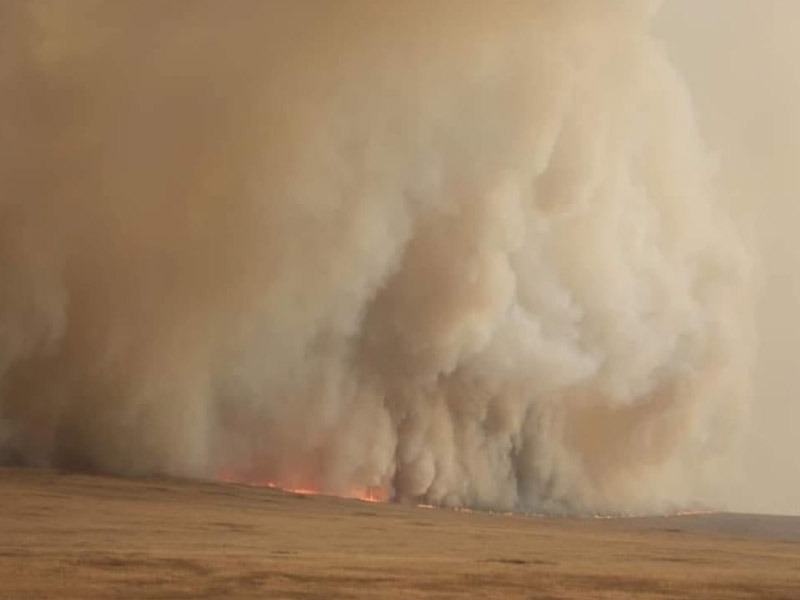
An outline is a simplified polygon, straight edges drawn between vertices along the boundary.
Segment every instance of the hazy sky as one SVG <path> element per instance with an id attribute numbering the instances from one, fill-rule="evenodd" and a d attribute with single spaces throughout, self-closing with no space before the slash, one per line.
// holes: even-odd
<path id="1" fill-rule="evenodd" d="M 800 319 L 796 313 L 800 297 L 800 246 L 797 229 L 800 219 L 800 179 L 798 159 L 800 152 L 800 46 L 795 30 L 800 20 L 800 3 L 795 0 L 666 0 L 656 26 L 668 45 L 670 55 L 686 78 L 694 96 L 700 127 L 718 157 L 729 197 L 741 207 L 744 225 L 752 227 L 761 260 L 761 295 L 756 309 L 760 341 L 755 377 L 755 398 L 752 411 L 753 430 L 747 446 L 746 479 L 736 509 L 800 513 L 800 437 L 797 430 L 800 419 L 800 398 L 798 394 L 798 350 L 800 346 Z"/>

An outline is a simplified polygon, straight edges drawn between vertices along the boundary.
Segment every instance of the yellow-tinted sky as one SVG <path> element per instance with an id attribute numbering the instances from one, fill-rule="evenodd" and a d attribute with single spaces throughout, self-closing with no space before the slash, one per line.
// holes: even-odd
<path id="1" fill-rule="evenodd" d="M 666 0 L 655 26 L 667 43 L 671 57 L 686 78 L 693 94 L 701 130 L 720 160 L 720 167 L 728 196 L 737 203 L 759 249 L 762 287 L 756 314 L 760 341 L 755 377 L 755 397 L 752 410 L 752 432 L 746 447 L 746 477 L 736 509 L 800 513 L 800 339 L 800 110 L 800 44 L 796 31 L 800 18 L 800 3 L 795 0 Z"/>

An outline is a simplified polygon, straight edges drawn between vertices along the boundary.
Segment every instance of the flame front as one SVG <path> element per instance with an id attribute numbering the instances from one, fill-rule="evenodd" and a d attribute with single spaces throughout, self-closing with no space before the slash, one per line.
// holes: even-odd
<path id="1" fill-rule="evenodd" d="M 348 491 L 338 493 L 321 489 L 311 484 L 305 483 L 292 483 L 275 480 L 263 480 L 245 476 L 232 469 L 221 469 L 216 476 L 217 480 L 228 483 L 238 483 L 258 487 L 281 490 L 295 494 L 307 496 L 325 495 L 358 500 L 363 502 L 378 503 L 388 502 L 389 497 L 388 491 L 383 486 L 370 486 L 354 488 Z"/>

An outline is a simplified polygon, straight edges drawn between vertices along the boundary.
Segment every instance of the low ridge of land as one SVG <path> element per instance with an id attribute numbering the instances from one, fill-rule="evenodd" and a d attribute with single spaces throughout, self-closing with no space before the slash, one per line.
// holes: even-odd
<path id="1" fill-rule="evenodd" d="M 800 600 L 800 518 L 728 514 L 602 520 L 536 518 L 362 502 L 237 485 L 173 480 L 133 480 L 18 469 L 0 469 L 0 600 L 267 598 L 303 600 L 351 599 L 476 598 L 505 599 L 739 599 Z"/>

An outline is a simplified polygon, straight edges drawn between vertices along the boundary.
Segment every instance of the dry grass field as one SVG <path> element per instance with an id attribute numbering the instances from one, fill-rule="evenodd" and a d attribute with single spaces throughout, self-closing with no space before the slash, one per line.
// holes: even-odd
<path id="1" fill-rule="evenodd" d="M 800 599 L 800 519 L 725 514 L 613 520 L 549 519 L 374 504 L 326 497 L 307 497 L 274 490 L 227 484 L 165 480 L 132 480 L 7 469 L 0 471 L 0 599 L 5 600 L 61 599 L 122 599 L 267 598 L 305 600 L 377 598 L 612 599 Z"/>

